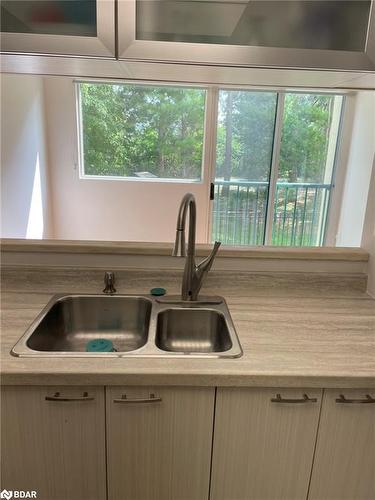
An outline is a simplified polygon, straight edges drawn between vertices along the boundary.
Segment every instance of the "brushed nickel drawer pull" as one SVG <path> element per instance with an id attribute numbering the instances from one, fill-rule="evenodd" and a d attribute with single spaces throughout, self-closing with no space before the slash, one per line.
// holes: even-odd
<path id="1" fill-rule="evenodd" d="M 161 402 L 163 398 L 159 397 L 156 397 L 155 394 L 150 394 L 149 398 L 127 398 L 126 394 L 122 394 L 121 398 L 115 399 L 112 401 L 115 403 L 119 403 L 132 404 L 137 403 L 135 404 L 142 403 L 154 403 Z"/>
<path id="2" fill-rule="evenodd" d="M 94 397 L 90 397 L 88 396 L 88 392 L 84 392 L 82 397 L 64 397 L 60 396 L 60 392 L 56 392 L 53 396 L 46 396 L 45 399 L 47 401 L 58 401 L 63 402 L 84 401 L 91 401 L 95 399 Z"/>
<path id="3" fill-rule="evenodd" d="M 366 394 L 365 399 L 347 399 L 344 394 L 340 394 L 339 398 L 335 399 L 336 403 L 351 404 L 368 404 L 375 403 L 375 398 L 374 398 L 368 394 Z"/>
<path id="4" fill-rule="evenodd" d="M 315 403 L 317 402 L 317 398 L 310 398 L 307 394 L 303 394 L 303 398 L 282 398 L 281 394 L 276 394 L 276 398 L 271 398 L 271 402 L 276 403 Z"/>

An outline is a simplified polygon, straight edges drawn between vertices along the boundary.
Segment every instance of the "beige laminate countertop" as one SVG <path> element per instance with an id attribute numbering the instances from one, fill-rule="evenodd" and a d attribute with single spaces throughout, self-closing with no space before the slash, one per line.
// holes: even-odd
<path id="1" fill-rule="evenodd" d="M 237 359 L 125 358 L 18 358 L 10 355 L 10 350 L 54 293 L 96 293 L 101 291 L 103 271 L 97 270 L 81 270 L 58 268 L 35 269 L 7 268 L 3 270 L 1 352 L 1 383 L 11 385 L 15 384 L 136 385 L 182 385 L 304 387 L 344 387 L 375 388 L 375 301 L 365 293 L 365 275 L 292 274 L 287 273 L 271 274 L 211 272 L 202 293 L 206 295 L 221 295 L 226 298 L 244 353 L 242 357 Z M 119 293 L 147 293 L 153 286 L 163 286 L 172 294 L 179 293 L 181 273 L 176 271 L 164 272 L 133 270 L 116 271 L 117 281 L 116 285 Z"/>

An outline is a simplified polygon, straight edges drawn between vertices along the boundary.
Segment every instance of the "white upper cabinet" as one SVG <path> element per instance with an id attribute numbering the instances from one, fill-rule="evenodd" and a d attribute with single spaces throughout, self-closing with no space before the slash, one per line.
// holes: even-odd
<path id="1" fill-rule="evenodd" d="M 1 51 L 8 52 L 79 56 L 115 57 L 115 0 L 16 0 L 3 0 L 1 6 Z"/>
<path id="2" fill-rule="evenodd" d="M 225 66 L 275 68 L 314 69 L 340 71 L 375 71 L 375 0 L 139 0 L 3 0 L 1 6 L 1 51 L 7 53 L 56 55 L 119 59 L 130 61 L 174 62 L 215 67 Z"/>
<path id="3" fill-rule="evenodd" d="M 375 14 L 371 0 L 317 0 L 312 2 L 303 0 L 129 0 L 118 0 L 118 14 L 119 58 L 226 65 L 357 70 L 375 70 Z"/>

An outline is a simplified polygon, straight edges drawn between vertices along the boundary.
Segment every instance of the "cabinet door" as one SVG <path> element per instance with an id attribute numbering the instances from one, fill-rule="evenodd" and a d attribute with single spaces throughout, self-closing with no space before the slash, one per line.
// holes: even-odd
<path id="1" fill-rule="evenodd" d="M 105 427 L 104 388 L 91 387 L 87 388 L 77 387 L 3 387 L 2 392 L 1 424 L 2 444 L 2 488 L 9 490 L 36 490 L 38 500 L 102 500 L 106 498 L 105 461 Z"/>
<path id="2" fill-rule="evenodd" d="M 211 500 L 299 500 L 306 499 L 313 458 L 321 399 L 321 390 L 220 388 L 217 393 L 212 472 Z M 308 396 L 309 400 L 304 400 L 304 393 Z"/>
<path id="3" fill-rule="evenodd" d="M 375 403 L 365 396 L 369 395 L 375 402 L 375 390 L 350 390 L 327 390 L 324 395 L 316 450 L 309 497 L 310 500 L 374 500 L 375 496 Z"/>
<path id="4" fill-rule="evenodd" d="M 370 0 L 335 0 L 331 1 L 321 0 L 307 1 L 303 0 L 265 1 L 243 0 L 239 1 L 221 0 L 203 1 L 185 0 L 118 0 L 118 33 L 119 57 L 126 59 L 149 59 L 173 62 L 178 61 L 235 66 L 277 67 L 358 70 L 375 70 L 375 15 Z"/>
<path id="5" fill-rule="evenodd" d="M 83 56 L 92 56 L 115 57 L 115 0 L 42 0 L 2 0 L 1 5 L 1 50 L 5 52 L 34 53 Z"/>
<path id="6" fill-rule="evenodd" d="M 107 441 L 108 499 L 113 500 L 208 500 L 208 495 L 214 407 L 214 388 L 173 388 L 113 387 L 107 389 Z"/>

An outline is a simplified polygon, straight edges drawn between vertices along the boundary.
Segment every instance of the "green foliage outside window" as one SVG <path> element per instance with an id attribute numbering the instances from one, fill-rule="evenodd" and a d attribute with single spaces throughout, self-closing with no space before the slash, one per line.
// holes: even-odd
<path id="1" fill-rule="evenodd" d="M 228 181 L 232 178 L 256 181 L 268 181 L 271 161 L 277 100 L 275 92 L 221 91 L 219 102 L 219 114 L 217 138 L 217 155 L 216 176 Z M 322 182 L 324 175 L 326 158 L 334 100 L 334 96 L 310 94 L 287 93 L 285 97 L 280 154 L 279 178 L 291 182 Z"/>
<path id="2" fill-rule="evenodd" d="M 80 83 L 83 135 L 84 171 L 85 175 L 118 176 L 152 176 L 163 178 L 201 179 L 201 173 L 203 136 L 204 132 L 205 91 L 199 89 L 103 84 Z"/>
<path id="3" fill-rule="evenodd" d="M 294 94 L 288 93 L 285 97 L 284 115 L 281 142 L 279 178 L 291 182 L 323 182 L 326 165 L 328 143 L 331 129 L 331 122 L 335 97 L 327 95 L 305 94 Z"/>
<path id="4" fill-rule="evenodd" d="M 204 130 L 205 90 L 192 88 L 105 84 L 80 83 L 83 131 L 84 171 L 86 175 L 119 176 L 140 176 L 145 173 L 161 178 L 200 179 L 201 175 Z M 246 180 L 267 181 L 269 177 L 277 97 L 276 92 L 220 91 L 217 137 L 217 154 L 216 177 L 226 179 L 236 178 Z M 334 97 L 326 95 L 287 93 L 285 97 L 280 158 L 279 178 L 291 182 L 321 182 L 323 178 Z"/>
<path id="5" fill-rule="evenodd" d="M 84 175 L 192 180 L 201 180 L 203 151 L 206 90 L 198 88 L 118 84 L 80 83 Z M 216 142 L 215 200 L 213 206 L 213 238 L 228 244 L 263 244 L 265 234 L 268 192 L 273 150 L 278 92 L 235 90 L 220 90 Z M 279 245 L 322 245 L 330 190 L 332 166 L 332 156 L 327 169 L 327 156 L 330 140 L 336 140 L 331 129 L 336 96 L 308 93 L 285 93 L 284 106 L 281 123 L 281 136 L 276 193 L 273 212 L 272 243 Z"/>

